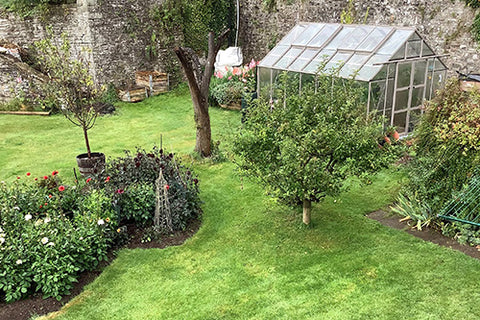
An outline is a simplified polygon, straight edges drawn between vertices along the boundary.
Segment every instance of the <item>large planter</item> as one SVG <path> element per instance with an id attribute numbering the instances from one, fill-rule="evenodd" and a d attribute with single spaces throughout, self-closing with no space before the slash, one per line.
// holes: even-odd
<path id="1" fill-rule="evenodd" d="M 105 167 L 105 155 L 102 153 L 98 153 L 94 152 L 96 153 L 91 153 L 91 158 L 88 158 L 88 153 L 79 154 L 76 158 L 78 167 L 80 172 L 82 176 L 89 176 L 97 174 L 103 171 Z"/>

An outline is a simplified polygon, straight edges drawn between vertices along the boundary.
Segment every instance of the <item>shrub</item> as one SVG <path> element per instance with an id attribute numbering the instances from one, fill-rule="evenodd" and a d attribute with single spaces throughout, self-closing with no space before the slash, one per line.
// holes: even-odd
<path id="1" fill-rule="evenodd" d="M 98 179 L 97 183 L 103 185 L 109 194 L 113 194 L 119 222 L 132 220 L 143 225 L 147 225 L 153 222 L 156 201 L 155 194 L 156 190 L 155 183 L 161 171 L 166 182 L 164 187 L 167 188 L 169 205 L 172 217 L 173 230 L 185 229 L 191 219 L 198 217 L 200 210 L 200 201 L 198 195 L 198 180 L 190 170 L 184 167 L 172 153 L 165 153 L 163 149 L 154 147 L 150 152 L 138 147 L 135 152 L 125 151 L 125 156 L 110 160 L 107 164 L 104 175 Z"/>
<path id="2" fill-rule="evenodd" d="M 436 216 L 445 205 L 452 199 L 452 195 L 460 190 L 472 175 L 476 167 L 480 165 L 480 116 L 480 110 L 478 106 L 480 102 L 480 93 L 475 91 L 465 92 L 460 89 L 456 80 L 451 80 L 444 89 L 440 91 L 433 100 L 425 104 L 425 113 L 414 132 L 414 149 L 415 155 L 408 166 L 409 179 L 403 190 L 403 194 L 408 195 L 411 201 L 425 204 L 431 209 L 429 219 Z M 411 212 L 407 215 L 413 216 L 418 213 Z"/>
<path id="3" fill-rule="evenodd" d="M 99 261 L 105 260 L 110 241 L 109 237 L 114 226 L 108 214 L 112 212 L 111 203 L 105 201 L 97 192 L 83 193 L 79 187 L 71 187 L 63 185 L 55 170 L 51 175 L 29 180 L 25 184 L 20 178 L 10 185 L 2 183 L 0 187 L 0 262 L 0 291 L 3 291 L 7 302 L 17 300 L 31 292 L 40 291 L 46 297 L 54 297 L 58 299 L 72 288 L 72 283 L 76 281 L 78 273 L 96 267 Z"/>

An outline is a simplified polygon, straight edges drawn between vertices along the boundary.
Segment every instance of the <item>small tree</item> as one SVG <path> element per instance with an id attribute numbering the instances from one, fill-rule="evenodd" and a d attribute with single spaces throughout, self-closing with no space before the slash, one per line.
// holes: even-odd
<path id="1" fill-rule="evenodd" d="M 88 156 L 91 159 L 91 150 L 87 132 L 94 126 L 99 110 L 99 101 L 101 92 L 95 85 L 92 76 L 89 74 L 88 65 L 81 60 L 73 59 L 70 52 L 70 44 L 65 33 L 61 34 L 60 45 L 55 45 L 52 32 L 48 30 L 48 37 L 34 43 L 37 54 L 37 61 L 40 69 L 48 76 L 49 80 L 40 86 L 40 96 L 42 101 L 46 100 L 56 105 L 70 122 L 82 128 Z"/>
<path id="2" fill-rule="evenodd" d="M 196 141 L 195 150 L 203 157 L 209 157 L 211 153 L 211 130 L 208 101 L 210 81 L 213 74 L 216 55 L 227 38 L 230 31 L 228 27 L 230 23 L 229 18 L 232 8 L 232 0 L 165 0 L 157 10 L 152 10 L 152 16 L 158 23 L 161 35 L 159 39 L 163 47 L 172 47 L 184 70 L 189 86 L 192 98 L 196 129 Z M 206 53 L 204 63 L 199 59 Z"/>
<path id="3" fill-rule="evenodd" d="M 312 88 L 304 88 L 300 96 L 298 89 L 298 80 L 284 74 L 281 78 L 281 86 L 275 93 L 278 100 L 271 102 L 260 100 L 249 107 L 244 126 L 235 140 L 233 148 L 238 166 L 243 173 L 257 178 L 267 187 L 267 191 L 287 204 L 294 205 L 303 204 L 303 222 L 308 225 L 311 219 L 311 203 L 321 201 L 325 196 L 338 194 L 346 179 L 353 174 L 362 177 L 377 171 L 388 163 L 388 143 L 383 147 L 377 143 L 383 140 L 381 120 L 366 114 L 366 107 L 362 100 L 364 92 L 355 82 L 330 76 L 318 77 L 318 87 L 316 91 Z"/>

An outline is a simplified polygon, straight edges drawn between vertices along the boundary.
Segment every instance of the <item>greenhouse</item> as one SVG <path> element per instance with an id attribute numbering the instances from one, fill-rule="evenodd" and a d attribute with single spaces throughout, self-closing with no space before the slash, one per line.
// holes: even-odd
<path id="1" fill-rule="evenodd" d="M 405 134 L 411 131 L 416 120 L 423 111 L 421 107 L 423 101 L 431 99 L 436 90 L 444 85 L 447 69 L 440 56 L 435 54 L 414 28 L 387 26 L 351 25 L 319 23 L 301 23 L 294 27 L 261 61 L 258 67 L 258 92 L 272 96 L 278 75 L 284 71 L 294 72 L 300 75 L 299 89 L 308 82 L 314 83 L 316 75 L 333 73 L 343 78 L 352 78 L 365 86 L 368 112 L 376 110 L 385 117 L 388 125 L 396 126 L 399 133 Z"/>

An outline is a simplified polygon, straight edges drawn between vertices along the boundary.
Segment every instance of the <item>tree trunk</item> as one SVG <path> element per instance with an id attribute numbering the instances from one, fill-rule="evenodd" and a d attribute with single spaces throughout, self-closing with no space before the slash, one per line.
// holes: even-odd
<path id="1" fill-rule="evenodd" d="M 303 202 L 303 222 L 305 225 L 309 225 L 311 221 L 311 200 L 304 199 Z"/>
<path id="2" fill-rule="evenodd" d="M 208 100 L 210 80 L 213 74 L 215 58 L 222 44 L 225 40 L 229 30 L 225 30 L 216 40 L 213 32 L 209 32 L 208 47 L 208 52 L 207 61 L 204 69 L 203 74 L 195 74 L 195 70 L 199 70 L 197 62 L 199 60 L 194 51 L 188 48 L 177 47 L 174 50 L 185 72 L 192 98 L 196 128 L 196 142 L 195 151 L 199 153 L 202 157 L 211 157 L 211 129 L 208 105 Z"/>
<path id="3" fill-rule="evenodd" d="M 86 145 L 88 157 L 90 160 L 91 156 L 91 151 L 89 143 L 89 141 L 88 137 L 87 132 L 88 129 L 84 126 L 81 128 L 83 129 L 84 137 Z"/>
<path id="4" fill-rule="evenodd" d="M 203 98 L 204 99 L 197 99 L 193 100 L 194 108 L 195 112 L 196 136 L 196 143 L 194 151 L 198 153 L 202 157 L 211 157 L 211 130 L 210 119 L 208 111 L 208 103 L 207 99 Z M 202 106 L 197 104 L 205 104 Z"/>

